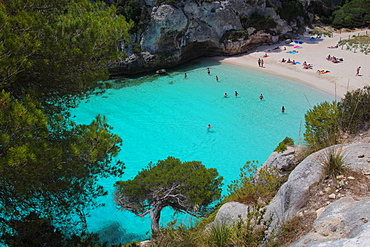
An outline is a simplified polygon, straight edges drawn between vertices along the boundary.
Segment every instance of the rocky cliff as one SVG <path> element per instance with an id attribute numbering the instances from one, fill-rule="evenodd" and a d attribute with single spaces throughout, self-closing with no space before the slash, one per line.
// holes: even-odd
<path id="1" fill-rule="evenodd" d="M 279 0 L 248 0 L 206 1 L 187 1 L 183 0 L 157 5 L 153 0 L 145 0 L 140 3 L 146 7 L 149 16 L 147 24 L 144 29 L 132 34 L 130 41 L 121 44 L 121 49 L 128 56 L 123 60 L 113 64 L 109 67 L 111 75 L 135 74 L 174 66 L 202 56 L 227 55 L 232 55 L 246 52 L 263 43 L 272 43 L 292 37 L 297 34 L 302 32 L 305 26 L 314 17 L 307 10 L 310 5 L 310 0 L 297 1 L 295 7 L 298 11 L 293 9 Z M 278 12 L 285 17 L 280 16 Z"/>
<path id="2" fill-rule="evenodd" d="M 370 203 L 369 181 L 370 167 L 370 143 L 355 142 L 350 144 L 332 146 L 310 155 L 297 165 L 290 174 L 287 182 L 282 185 L 272 200 L 266 207 L 265 219 L 272 217 L 270 228 L 271 232 L 278 233 L 283 226 L 299 216 L 301 224 L 295 226 L 295 239 L 289 246 L 293 247 L 304 246 L 370 246 L 370 213 L 369 209 Z M 323 161 L 330 151 L 340 152 L 347 170 L 344 175 L 340 175 L 333 179 L 324 176 Z M 245 219 L 249 206 L 233 202 L 222 205 L 215 220 L 230 223 L 241 217 Z M 283 153 L 273 153 L 263 166 L 277 168 L 283 170 L 288 166 L 291 168 L 296 155 L 293 148 Z"/>

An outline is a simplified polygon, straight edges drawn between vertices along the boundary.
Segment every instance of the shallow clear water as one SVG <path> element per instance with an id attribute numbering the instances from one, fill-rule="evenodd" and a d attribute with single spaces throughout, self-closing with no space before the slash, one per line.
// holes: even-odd
<path id="1" fill-rule="evenodd" d="M 246 161 L 257 160 L 262 164 L 276 147 L 278 143 L 288 136 L 294 139 L 296 144 L 302 142 L 304 127 L 304 115 L 308 109 L 320 102 L 327 100 L 332 101 L 333 97 L 296 82 L 235 65 L 223 64 L 210 60 L 200 60 L 179 68 L 165 76 L 154 76 L 128 80 L 107 91 L 104 95 L 92 97 L 72 112 L 77 123 L 89 123 L 98 113 L 107 116 L 109 124 L 114 127 L 113 132 L 119 135 L 123 140 L 122 150 L 118 158 L 124 162 L 126 167 L 124 177 L 104 179 L 101 182 L 111 194 L 98 200 L 104 202 L 106 206 L 90 212 L 91 216 L 87 221 L 91 230 L 103 234 L 103 239 L 115 243 L 146 239 L 150 230 L 150 221 L 148 217 L 140 218 L 129 212 L 117 210 L 112 199 L 113 185 L 117 180 L 131 179 L 150 162 L 156 162 L 172 155 L 182 161 L 201 161 L 208 168 L 217 168 L 220 175 L 224 177 L 224 193 L 226 193 L 226 185 L 238 177 L 240 169 Z M 165 210 L 160 221 L 162 225 L 173 219 L 171 210 Z M 190 225 L 191 217 L 181 217 L 180 222 Z M 207 124 L 214 126 L 207 132 Z M 280 112 L 283 105 L 286 109 L 285 113 Z M 207 75 L 207 67 L 211 69 L 211 74 Z M 236 97 L 233 95 L 235 90 L 240 94 Z M 264 100 L 259 99 L 260 94 L 264 94 Z M 224 93 L 228 93 L 230 97 L 224 98 Z M 219 81 L 214 80 L 217 74 Z M 184 79 L 184 72 L 188 74 Z"/>

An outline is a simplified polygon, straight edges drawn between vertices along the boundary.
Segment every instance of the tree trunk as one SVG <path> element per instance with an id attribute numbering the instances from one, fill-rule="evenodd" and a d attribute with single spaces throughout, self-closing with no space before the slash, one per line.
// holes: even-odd
<path id="1" fill-rule="evenodd" d="M 150 212 L 151 221 L 151 225 L 152 233 L 160 232 L 158 231 L 160 230 L 159 228 L 160 212 L 161 214 L 162 207 L 154 207 Z"/>

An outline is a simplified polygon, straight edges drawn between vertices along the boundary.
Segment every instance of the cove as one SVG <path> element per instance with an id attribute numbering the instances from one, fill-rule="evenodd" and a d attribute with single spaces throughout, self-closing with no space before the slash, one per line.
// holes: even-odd
<path id="1" fill-rule="evenodd" d="M 124 176 L 101 179 L 100 183 L 109 191 L 109 195 L 97 199 L 106 206 L 90 211 L 87 221 L 90 231 L 99 233 L 102 240 L 111 243 L 123 243 L 135 240 L 145 240 L 150 234 L 150 217 L 141 218 L 127 211 L 119 211 L 113 202 L 114 183 L 119 180 L 131 179 L 143 168 L 151 162 L 155 163 L 170 156 L 178 158 L 182 161 L 201 161 L 207 168 L 217 168 L 220 175 L 224 177 L 223 193 L 226 194 L 227 185 L 238 178 L 240 170 L 247 161 L 257 160 L 261 165 L 286 136 L 293 138 L 296 144 L 303 144 L 304 122 L 304 114 L 311 108 L 321 102 L 334 100 L 334 96 L 321 92 L 300 83 L 244 67 L 221 63 L 207 59 L 201 59 L 169 71 L 166 75 L 154 75 L 116 81 L 113 88 L 102 95 L 91 97 L 70 112 L 75 121 L 84 124 L 90 123 L 97 114 L 105 115 L 110 125 L 114 127 L 113 132 L 123 138 L 123 145 L 118 158 L 125 163 L 126 168 Z M 163 227 L 173 219 L 171 210 L 164 210 L 160 222 Z M 178 218 L 178 222 L 191 226 L 193 218 L 184 215 Z M 210 131 L 206 130 L 209 123 L 213 127 Z M 238 97 L 233 96 L 235 91 L 239 93 Z M 264 96 L 263 100 L 259 99 L 260 93 Z M 283 105 L 286 112 L 280 112 Z M 210 67 L 210 75 L 206 72 Z M 183 78 L 185 72 L 188 78 Z M 225 98 L 224 93 L 230 95 Z"/>

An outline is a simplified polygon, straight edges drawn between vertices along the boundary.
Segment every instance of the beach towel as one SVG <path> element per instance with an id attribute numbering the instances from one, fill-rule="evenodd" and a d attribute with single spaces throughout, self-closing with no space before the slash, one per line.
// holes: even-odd
<path id="1" fill-rule="evenodd" d="M 289 51 L 287 53 L 294 54 L 298 53 L 294 51 Z"/>
<path id="2" fill-rule="evenodd" d="M 292 48 L 299 48 L 301 46 L 295 46 Z"/>

